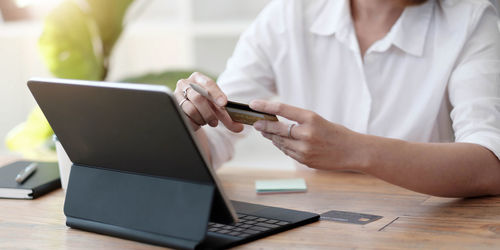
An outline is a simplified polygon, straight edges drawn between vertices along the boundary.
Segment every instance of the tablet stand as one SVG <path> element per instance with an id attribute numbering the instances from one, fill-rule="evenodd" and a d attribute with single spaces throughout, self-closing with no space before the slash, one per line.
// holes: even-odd
<path id="1" fill-rule="evenodd" d="M 174 248 L 189 249 L 194 249 L 204 240 L 210 215 L 215 188 L 212 184 L 196 183 L 132 173 L 128 173 L 94 167 L 73 164 L 68 185 L 64 207 L 64 212 L 67 218 L 66 224 L 71 227 L 133 240 L 156 244 Z"/>

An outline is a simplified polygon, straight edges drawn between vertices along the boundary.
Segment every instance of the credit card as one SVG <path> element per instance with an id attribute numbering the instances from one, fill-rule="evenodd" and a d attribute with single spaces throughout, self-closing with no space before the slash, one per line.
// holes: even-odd
<path id="1" fill-rule="evenodd" d="M 260 120 L 278 121 L 276 115 L 266 113 L 262 112 L 256 111 L 250 108 L 249 105 L 231 101 L 228 101 L 225 108 L 233 121 L 245 124 L 252 125 L 257 121 Z"/>
<path id="2" fill-rule="evenodd" d="M 323 220 L 333 221 L 340 222 L 355 224 L 364 225 L 377 220 L 383 218 L 382 216 L 366 214 L 357 213 L 353 212 L 341 211 L 333 210 L 324 213 L 320 215 L 320 219 Z"/>

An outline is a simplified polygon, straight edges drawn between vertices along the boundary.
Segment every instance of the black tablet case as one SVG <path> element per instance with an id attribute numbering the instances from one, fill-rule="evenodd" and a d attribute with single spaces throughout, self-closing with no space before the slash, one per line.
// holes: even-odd
<path id="1" fill-rule="evenodd" d="M 143 175 L 132 174 L 85 166 L 73 165 L 64 208 L 68 226 L 129 239 L 171 247 L 178 249 L 193 249 L 204 240 L 211 211 L 214 189 L 212 185 L 192 183 Z"/>
<path id="2" fill-rule="evenodd" d="M 73 164 L 70 174 L 64 209 L 68 226 L 85 230 L 181 249 L 193 249 L 203 241 L 209 220 L 228 224 L 234 221 L 212 176 L 208 172 L 206 160 L 200 152 L 175 103 L 164 91 L 138 91 L 134 89 L 120 89 L 111 87 L 87 86 L 75 81 L 69 81 L 65 84 L 57 80 L 35 80 L 27 82 L 31 91 Z"/>

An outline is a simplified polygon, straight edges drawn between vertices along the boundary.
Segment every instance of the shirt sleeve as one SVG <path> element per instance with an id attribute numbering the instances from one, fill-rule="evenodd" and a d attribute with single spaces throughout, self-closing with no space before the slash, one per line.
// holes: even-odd
<path id="1" fill-rule="evenodd" d="M 230 59 L 228 60 L 225 71 L 219 77 L 217 83 L 230 100 L 244 103 L 248 103 L 252 100 L 257 99 L 268 99 L 276 95 L 275 78 L 271 60 L 273 59 L 271 53 L 275 52 L 280 46 L 279 34 L 283 32 L 283 3 L 286 1 L 276 0 L 268 4 L 255 20 L 241 36 Z M 231 159 L 233 155 L 235 142 L 246 135 L 252 127 L 246 126 L 243 132 L 239 134 L 235 134 L 228 130 L 222 125 L 216 128 L 204 127 L 211 149 L 212 166 L 216 168 L 220 167 L 223 163 Z"/>
<path id="2" fill-rule="evenodd" d="M 455 136 L 455 142 L 461 142 L 474 143 L 485 147 L 492 152 L 500 159 L 500 33 L 497 22 L 498 18 L 495 11 L 492 6 L 489 5 L 477 12 L 475 25 L 471 25 L 468 39 L 458 59 L 458 63 L 451 75 L 448 87 L 450 101 L 453 107 L 451 114 Z"/>

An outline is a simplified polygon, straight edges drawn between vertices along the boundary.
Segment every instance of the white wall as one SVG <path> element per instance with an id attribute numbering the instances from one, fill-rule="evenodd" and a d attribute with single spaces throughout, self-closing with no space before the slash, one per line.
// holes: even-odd
<path id="1" fill-rule="evenodd" d="M 41 60 L 38 55 L 36 42 L 41 31 L 41 25 L 29 23 L 14 23 L 7 25 L 0 25 L 0 153 L 5 153 L 4 139 L 7 132 L 16 125 L 25 120 L 28 113 L 34 106 L 34 101 L 26 86 L 26 81 L 33 76 L 49 76 L 48 72 L 41 64 Z"/>

